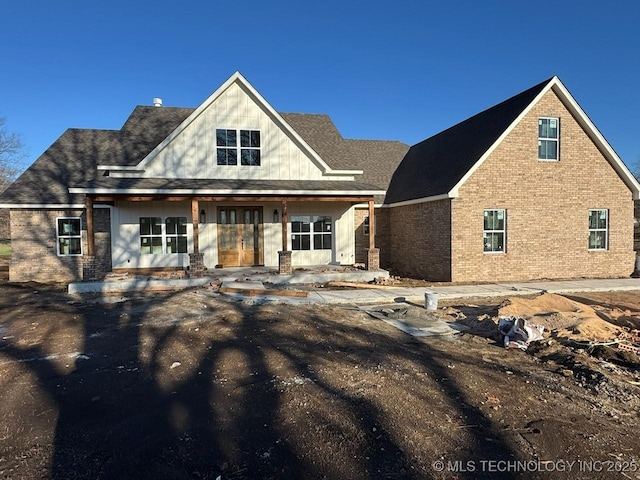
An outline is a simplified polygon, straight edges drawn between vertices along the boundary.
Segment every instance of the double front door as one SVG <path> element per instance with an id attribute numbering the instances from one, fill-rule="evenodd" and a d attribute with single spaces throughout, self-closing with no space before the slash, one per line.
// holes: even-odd
<path id="1" fill-rule="evenodd" d="M 217 224 L 218 252 L 218 263 L 224 267 L 231 266 L 249 266 L 260 265 L 264 264 L 263 253 L 263 212 L 262 207 L 219 207 L 218 212 Z"/>

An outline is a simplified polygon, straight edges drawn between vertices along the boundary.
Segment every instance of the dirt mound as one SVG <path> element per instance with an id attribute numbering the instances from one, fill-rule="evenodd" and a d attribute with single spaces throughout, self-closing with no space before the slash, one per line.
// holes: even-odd
<path id="1" fill-rule="evenodd" d="M 513 297 L 506 301 L 499 310 L 499 316 L 513 316 L 525 318 L 533 323 L 540 324 L 556 338 L 578 341 L 586 341 L 605 342 L 612 341 L 625 334 L 625 331 L 611 322 L 611 317 L 587 305 L 556 294 L 546 293 L 533 298 Z"/>

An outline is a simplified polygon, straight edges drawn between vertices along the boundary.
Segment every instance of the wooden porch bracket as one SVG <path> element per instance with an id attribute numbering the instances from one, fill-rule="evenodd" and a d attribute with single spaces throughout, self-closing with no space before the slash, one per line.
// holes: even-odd
<path id="1" fill-rule="evenodd" d="M 86 216 L 87 238 L 87 256 L 91 257 L 95 256 L 95 238 L 94 215 L 94 202 L 93 197 L 87 195 L 85 201 Z"/>

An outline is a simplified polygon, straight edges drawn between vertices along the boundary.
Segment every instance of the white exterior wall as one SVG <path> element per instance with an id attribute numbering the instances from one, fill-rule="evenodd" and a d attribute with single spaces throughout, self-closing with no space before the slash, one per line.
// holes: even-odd
<path id="1" fill-rule="evenodd" d="M 173 267 L 186 268 L 189 264 L 189 254 L 140 255 L 140 236 L 139 221 L 140 217 L 186 217 L 188 222 L 187 229 L 188 251 L 193 253 L 193 232 L 190 203 L 174 202 L 141 202 L 139 203 L 118 203 L 112 210 L 112 250 L 113 268 L 144 268 Z M 290 202 L 288 206 L 289 219 L 295 215 L 322 215 L 331 216 L 333 223 L 332 250 L 310 251 L 292 251 L 292 266 L 336 264 L 351 265 L 355 260 L 355 249 L 353 241 L 354 208 L 348 203 L 319 202 L 307 203 Z M 282 248 L 282 232 L 281 221 L 273 222 L 273 210 L 278 209 L 280 220 L 282 213 L 280 202 L 260 203 L 218 203 L 200 202 L 199 209 L 206 211 L 206 222 L 199 225 L 199 247 L 204 256 L 205 265 L 209 268 L 214 268 L 218 264 L 217 245 L 217 207 L 242 206 L 262 206 L 263 212 L 264 266 L 278 267 L 278 253 Z M 291 222 L 288 223 L 288 249 L 291 249 Z"/>
<path id="2" fill-rule="evenodd" d="M 189 252 L 193 252 L 193 230 L 191 219 L 190 203 L 170 202 L 140 202 L 131 204 L 118 202 L 112 210 L 112 268 L 148 268 L 171 267 L 185 267 L 189 265 L 189 259 L 188 254 L 140 254 L 140 231 L 139 222 L 141 217 L 186 217 L 188 222 L 187 229 L 187 248 Z"/>
<path id="3" fill-rule="evenodd" d="M 146 166 L 143 177 L 176 178 L 247 179 L 272 180 L 324 180 L 321 168 L 306 154 L 301 150 L 291 137 L 276 124 L 268 113 L 259 106 L 238 83 L 233 83 L 154 158 Z M 242 129 L 259 130 L 261 138 L 261 166 L 241 166 L 239 158 L 236 166 L 217 166 L 216 133 L 217 128 L 238 130 Z M 348 180 L 353 178 L 334 176 L 332 180 L 344 179 Z"/>

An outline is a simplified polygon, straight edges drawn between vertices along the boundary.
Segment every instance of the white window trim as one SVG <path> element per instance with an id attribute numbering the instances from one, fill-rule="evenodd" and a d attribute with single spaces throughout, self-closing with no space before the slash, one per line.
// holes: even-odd
<path id="1" fill-rule="evenodd" d="M 167 234 L 166 227 L 166 222 L 168 218 L 187 218 L 187 227 L 188 225 L 188 218 L 184 216 L 153 216 L 149 217 L 138 217 L 138 251 L 141 256 L 162 255 L 183 255 L 187 253 L 189 249 L 188 240 L 188 228 L 186 234 Z M 140 232 L 140 218 L 161 218 L 161 233 L 159 234 L 142 235 Z M 141 250 L 142 247 L 141 242 L 142 237 L 155 238 L 162 238 L 162 253 L 142 253 Z M 183 252 L 167 253 L 167 238 L 178 238 L 183 237 L 187 239 L 187 252 Z"/>
<path id="2" fill-rule="evenodd" d="M 334 248 L 335 236 L 334 232 L 335 228 L 334 220 L 331 215 L 309 214 L 300 214 L 298 215 L 292 215 L 290 220 L 291 238 L 291 250 L 297 252 L 315 252 L 332 251 Z M 312 219 L 315 217 L 327 217 L 331 219 L 331 232 L 318 232 L 314 231 L 314 223 Z M 293 222 L 296 217 L 300 218 L 301 217 L 310 219 L 309 226 L 310 224 L 310 232 L 293 232 Z M 315 235 L 325 235 L 330 233 L 331 237 L 331 248 L 314 249 L 314 239 Z M 305 236 L 309 236 L 310 249 L 293 249 L 293 237 L 296 235 Z"/>
<path id="3" fill-rule="evenodd" d="M 236 132 L 236 146 L 221 146 L 217 145 L 217 139 L 215 143 L 216 153 L 216 163 L 218 167 L 229 167 L 233 168 L 238 167 L 242 167 L 246 168 L 248 167 L 261 168 L 263 159 L 262 152 L 263 137 L 261 129 L 256 128 L 236 128 L 216 127 L 216 139 L 217 137 L 217 130 L 230 130 Z M 225 164 L 219 165 L 217 163 L 217 155 L 218 149 L 236 149 L 236 164 L 234 165 Z M 260 136 L 260 147 L 241 147 L 241 131 L 258 132 Z M 260 165 L 242 165 L 242 150 L 257 150 L 259 153 L 260 161 Z"/>
<path id="4" fill-rule="evenodd" d="M 503 233 L 503 247 L 502 251 L 485 251 L 483 246 L 483 254 L 492 255 L 502 255 L 506 254 L 507 250 L 507 213 L 506 209 L 492 208 L 483 209 L 483 240 L 486 233 Z M 503 212 L 504 224 L 504 228 L 501 230 L 484 230 L 484 212 Z"/>
<path id="5" fill-rule="evenodd" d="M 590 225 L 588 225 L 588 242 L 591 232 L 605 232 L 605 244 L 603 248 L 592 248 L 588 246 L 588 251 L 592 251 L 596 252 L 601 251 L 609 251 L 609 209 L 589 209 L 589 213 L 588 220 L 592 212 L 600 212 L 604 211 L 606 216 L 606 224 L 605 228 L 590 228 Z"/>
<path id="6" fill-rule="evenodd" d="M 68 257 L 78 257 L 83 255 L 82 229 L 83 226 L 81 217 L 63 216 L 65 217 L 56 217 L 56 244 L 57 256 Z M 71 236 L 60 236 L 58 229 L 59 220 L 78 220 L 80 223 L 80 231 L 79 235 Z M 80 238 L 80 254 L 64 254 L 60 252 L 60 238 Z"/>
<path id="7" fill-rule="evenodd" d="M 556 120 L 557 124 L 557 138 L 549 137 L 540 137 L 538 127 L 538 142 L 543 141 L 556 141 L 556 159 L 540 158 L 538 157 L 538 161 L 545 162 L 558 162 L 560 159 L 560 138 L 561 134 L 560 127 L 560 117 L 555 117 L 544 116 L 542 117 L 538 117 L 538 123 L 542 120 Z"/>

